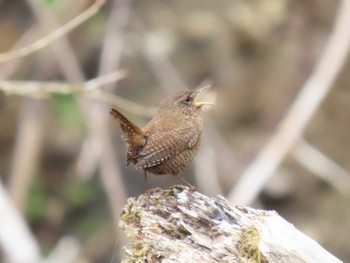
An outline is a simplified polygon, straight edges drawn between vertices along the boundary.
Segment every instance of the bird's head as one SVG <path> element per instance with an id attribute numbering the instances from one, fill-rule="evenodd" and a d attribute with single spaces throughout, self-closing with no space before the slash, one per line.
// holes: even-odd
<path id="1" fill-rule="evenodd" d="M 195 100 L 198 94 L 207 89 L 210 88 L 210 84 L 200 88 L 196 90 L 187 90 L 179 91 L 169 98 L 165 100 L 161 103 L 161 108 L 170 110 L 175 112 L 179 112 L 187 116 L 196 116 L 200 113 L 203 106 L 206 105 L 212 105 L 215 103 L 197 101 Z"/>

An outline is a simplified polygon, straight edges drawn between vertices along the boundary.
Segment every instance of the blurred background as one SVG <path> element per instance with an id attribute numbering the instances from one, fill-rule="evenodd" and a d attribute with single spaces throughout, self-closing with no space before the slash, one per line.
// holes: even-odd
<path id="1" fill-rule="evenodd" d="M 131 119 L 141 126 L 147 122 L 162 99 L 180 88 L 196 88 L 205 79 L 211 79 L 214 83 L 208 99 L 216 99 L 216 105 L 205 112 L 205 123 L 202 148 L 192 165 L 183 176 L 207 195 L 227 195 L 270 138 L 313 69 L 326 44 L 337 14 L 339 1 L 315 0 L 205 0 L 199 1 L 151 0 L 147 1 L 109 0 L 101 7 L 96 6 L 104 1 L 80 0 L 0 0 L 0 53 L 27 46 L 65 24 L 93 6 L 96 13 L 84 23 L 51 44 L 26 57 L 13 59 L 0 63 L 0 79 L 12 82 L 16 90 L 5 90 L 3 82 L 0 93 L 0 181 L 8 198 L 0 196 L 16 209 L 14 213 L 29 230 L 27 238 L 49 262 L 121 262 L 121 248 L 127 243 L 117 227 L 119 214 L 127 199 L 144 193 L 144 180 L 142 172 L 126 166 L 126 150 L 119 126 L 108 114 L 111 105 L 117 106 Z M 349 125 L 350 99 L 350 65 L 348 59 L 329 94 L 307 126 L 301 143 L 312 151 L 292 150 L 277 171 L 250 206 L 277 211 L 282 216 L 343 261 L 350 262 L 350 249 L 348 239 L 350 228 L 349 194 L 332 185 L 333 176 L 341 179 L 345 189 L 349 189 L 350 153 Z M 127 77 L 92 91 L 78 91 L 45 93 L 45 82 L 52 81 L 73 86 L 121 69 L 127 71 Z M 169 176 L 149 176 L 149 186 L 166 188 L 180 182 Z M 16 238 L 16 233 L 0 232 L 0 262 L 7 262 L 6 235 Z M 2 210 L 0 214 L 0 221 L 5 227 L 12 215 Z M 316 169 L 309 169 L 307 157 L 316 163 Z M 40 87 L 38 92 L 25 92 L 33 86 Z M 334 169 L 328 169 L 323 160 L 332 162 Z"/>

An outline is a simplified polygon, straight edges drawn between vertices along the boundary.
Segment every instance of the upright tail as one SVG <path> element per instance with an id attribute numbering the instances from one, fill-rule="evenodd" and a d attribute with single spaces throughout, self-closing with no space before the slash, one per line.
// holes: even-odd
<path id="1" fill-rule="evenodd" d="M 119 121 L 122 130 L 125 136 L 123 136 L 124 139 L 128 146 L 128 161 L 127 159 L 128 165 L 130 161 L 137 162 L 137 158 L 138 154 L 143 148 L 147 142 L 147 138 L 140 128 L 138 127 L 115 108 L 111 108 L 110 113 L 111 115 Z"/>

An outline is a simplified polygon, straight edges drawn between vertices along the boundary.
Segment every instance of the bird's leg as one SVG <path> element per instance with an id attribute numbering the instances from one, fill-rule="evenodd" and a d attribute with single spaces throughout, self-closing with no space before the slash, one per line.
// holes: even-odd
<path id="1" fill-rule="evenodd" d="M 188 186 L 191 192 L 195 192 L 196 191 L 196 187 L 191 184 L 184 179 L 178 175 L 175 175 L 179 180 L 187 186 Z"/>
<path id="2" fill-rule="evenodd" d="M 144 170 L 145 186 L 145 192 L 147 196 L 146 207 L 148 211 L 149 205 L 149 196 L 150 198 L 149 193 L 147 178 L 147 174 L 146 170 Z"/>

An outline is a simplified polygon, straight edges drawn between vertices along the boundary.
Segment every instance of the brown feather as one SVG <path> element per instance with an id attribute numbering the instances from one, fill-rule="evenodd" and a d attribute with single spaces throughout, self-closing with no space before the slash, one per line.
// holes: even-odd
<path id="1" fill-rule="evenodd" d="M 184 151 L 192 148 L 197 142 L 199 138 L 197 130 L 193 127 L 189 126 L 187 127 L 177 127 L 170 130 L 152 134 L 149 137 L 148 143 L 145 146 L 139 153 L 139 159 L 138 166 L 144 168 L 148 168 L 160 165 L 173 158 L 177 156 Z"/>
<path id="2" fill-rule="evenodd" d="M 124 134 L 123 138 L 126 143 L 127 143 L 128 147 L 127 160 L 127 164 L 131 163 L 129 162 L 137 163 L 138 154 L 143 148 L 146 144 L 147 140 L 147 136 L 138 127 L 115 108 L 111 108 L 110 113 L 111 115 L 119 121 L 122 130 Z"/>

